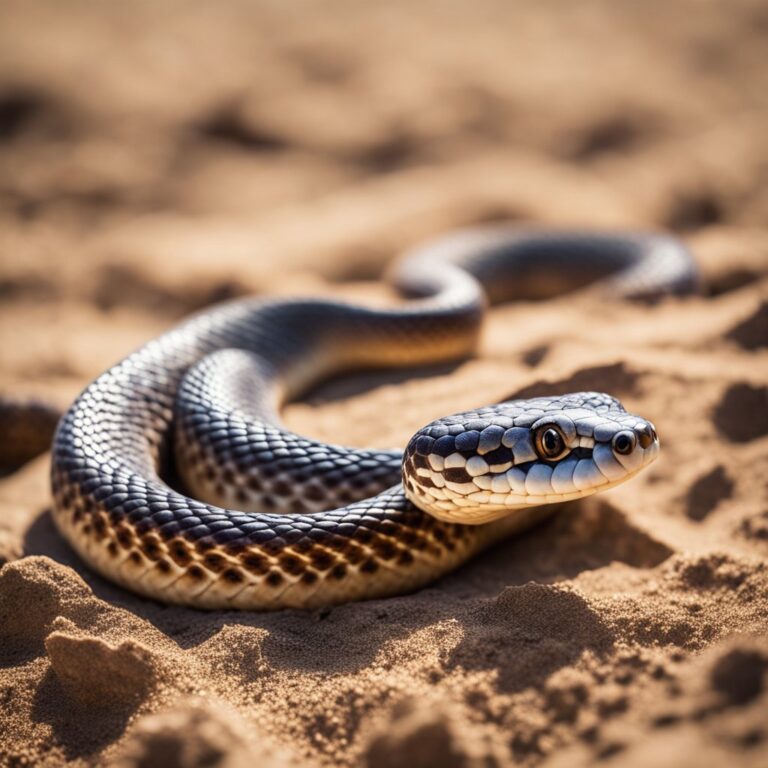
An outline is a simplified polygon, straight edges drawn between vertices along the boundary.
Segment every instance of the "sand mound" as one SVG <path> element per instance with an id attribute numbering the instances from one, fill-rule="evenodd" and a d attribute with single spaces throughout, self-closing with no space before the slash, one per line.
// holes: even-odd
<path id="1" fill-rule="evenodd" d="M 17 640 L 33 646 L 39 646 L 52 628 L 55 619 L 60 616 L 88 625 L 96 620 L 92 593 L 88 586 L 72 571 L 47 558 L 28 558 L 6 565 L 0 573 L 0 631 L 7 640 Z"/>
<path id="2" fill-rule="evenodd" d="M 124 703 L 140 697 L 150 689 L 155 681 L 155 665 L 151 651 L 141 644 L 131 640 L 125 641 L 114 647 L 96 637 L 74 635 L 64 631 L 54 631 L 46 637 L 45 646 L 53 671 L 69 694 L 79 702 L 109 707 L 117 702 Z"/>
<path id="3" fill-rule="evenodd" d="M 235 711 L 220 704 L 213 704 L 192 698 L 183 705 L 140 718 L 130 731 L 125 743 L 109 763 L 110 768 L 151 768 L 161 765 L 168 768 L 196 768 L 201 765 L 216 768 L 238 768 L 257 765 L 262 768 L 290 765 L 285 757 L 261 744 Z"/>
<path id="4" fill-rule="evenodd" d="M 36 400 L 24 400 L 0 395 L 0 431 L 5 436 L 0 446 L 0 472 L 15 469 L 49 449 L 56 425 L 61 415 L 60 411 L 49 404 Z"/>
<path id="5" fill-rule="evenodd" d="M 435 768 L 439 765 L 448 768 L 495 768 L 505 763 L 503 756 L 504 752 L 477 728 L 467 724 L 461 715 L 443 706 L 429 707 L 411 699 L 403 699 L 393 707 L 389 720 L 379 732 L 372 735 L 363 752 L 363 764 L 371 768 L 398 768 L 405 764 L 418 768 Z"/>

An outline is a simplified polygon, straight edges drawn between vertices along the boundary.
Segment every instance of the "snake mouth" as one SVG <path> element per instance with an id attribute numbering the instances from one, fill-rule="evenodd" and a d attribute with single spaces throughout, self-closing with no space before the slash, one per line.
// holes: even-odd
<path id="1" fill-rule="evenodd" d="M 593 447 L 586 447 L 578 446 L 573 448 L 572 448 L 564 458 L 571 458 L 579 460 L 593 458 Z M 519 466 L 526 471 L 531 465 L 538 463 L 547 465 L 553 468 L 555 468 L 563 459 L 553 460 L 540 459 L 536 461 L 527 462 Z"/>

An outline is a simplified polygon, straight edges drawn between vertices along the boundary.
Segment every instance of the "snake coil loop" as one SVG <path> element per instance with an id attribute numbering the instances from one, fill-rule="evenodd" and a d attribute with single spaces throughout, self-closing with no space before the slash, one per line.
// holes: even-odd
<path id="1" fill-rule="evenodd" d="M 540 519 L 552 503 L 597 492 L 633 476 L 656 457 L 659 441 L 650 422 L 626 412 L 614 398 L 594 392 L 513 401 L 441 419 L 419 430 L 404 451 L 359 450 L 315 441 L 287 430 L 278 419 L 279 404 L 327 375 L 360 366 L 400 366 L 457 359 L 474 352 L 488 301 L 550 294 L 566 286 L 611 298 L 643 298 L 691 292 L 697 285 L 696 270 L 690 255 L 678 241 L 658 235 L 530 232 L 503 228 L 461 232 L 405 256 L 393 270 L 392 282 L 412 300 L 395 309 L 373 309 L 327 300 L 239 300 L 204 311 L 129 356 L 88 385 L 59 423 L 52 454 L 53 516 L 58 529 L 85 561 L 106 577 L 150 598 L 204 608 L 269 609 L 318 606 L 409 592 L 457 567 L 487 545 Z"/>

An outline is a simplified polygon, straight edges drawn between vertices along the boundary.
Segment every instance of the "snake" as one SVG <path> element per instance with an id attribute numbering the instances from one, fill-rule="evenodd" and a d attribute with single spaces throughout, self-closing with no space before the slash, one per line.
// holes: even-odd
<path id="1" fill-rule="evenodd" d="M 499 225 L 460 230 L 406 252 L 389 268 L 387 279 L 403 298 L 397 304 L 373 307 L 327 298 L 247 296 L 204 309 L 126 357 L 90 383 L 62 416 L 53 439 L 51 467 L 53 521 L 64 538 L 91 570 L 146 598 L 203 609 L 311 609 L 414 592 L 459 567 L 489 545 L 528 528 L 561 503 L 611 488 L 641 472 L 659 453 L 659 439 L 653 422 L 626 411 L 617 398 L 601 392 L 574 392 L 511 400 L 438 419 L 417 430 L 404 449 L 355 448 L 323 442 L 291 431 L 280 422 L 281 407 L 324 379 L 349 371 L 407 367 L 464 359 L 475 353 L 489 304 L 514 300 L 546 300 L 567 291 L 612 304 L 618 317 L 626 300 L 652 301 L 697 290 L 698 276 L 693 256 L 679 240 L 665 233 L 538 230 Z"/>

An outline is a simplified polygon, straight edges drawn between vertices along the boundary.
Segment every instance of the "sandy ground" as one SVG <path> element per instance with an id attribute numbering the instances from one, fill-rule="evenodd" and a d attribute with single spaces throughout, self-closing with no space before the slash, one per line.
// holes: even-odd
<path id="1" fill-rule="evenodd" d="M 165 3 L 9 2 L 0 11 L 0 377 L 2 435 L 0 499 L 0 765 L 156 766 L 547 766 L 763 766 L 768 764 L 768 76 L 768 14 L 762 2 L 489 2 Z M 509 219 L 539 225 L 672 229 L 690 245 L 704 271 L 705 295 L 651 306 L 598 306 L 568 299 L 494 309 L 477 358 L 444 368 L 397 375 L 363 374 L 325 385 L 286 411 L 288 424 L 315 436 L 358 445 L 403 445 L 414 429 L 434 417 L 522 393 L 597 387 L 656 422 L 664 445 L 661 459 L 638 479 L 586 503 L 566 506 L 551 522 L 504 544 L 419 594 L 319 611 L 266 614 L 202 613 L 144 601 L 99 579 L 74 557 L 52 528 L 45 448 L 56 416 L 91 378 L 195 308 L 244 293 L 322 293 L 375 302 L 388 297 L 378 278 L 393 253 L 438 233 L 467 224 Z M 7 403 L 30 402 L 22 424 L 11 420 Z"/>

